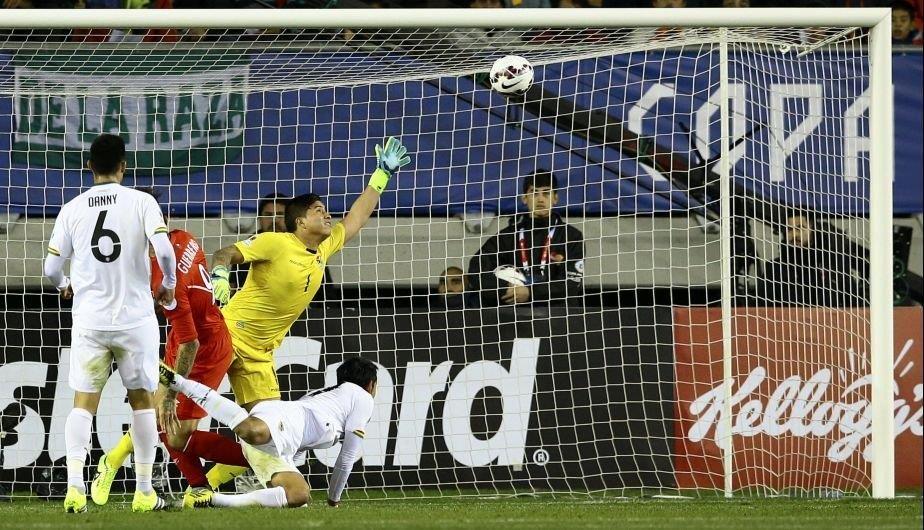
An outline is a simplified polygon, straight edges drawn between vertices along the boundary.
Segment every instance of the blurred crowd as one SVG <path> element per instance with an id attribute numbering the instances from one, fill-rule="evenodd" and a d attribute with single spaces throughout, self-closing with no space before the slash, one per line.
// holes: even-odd
<path id="1" fill-rule="evenodd" d="M 922 29 L 924 25 L 924 0 L 0 0 L 0 8 L 60 8 L 95 9 L 118 8 L 136 9 L 245 8 L 310 8 L 518 8 L 633 8 L 644 7 L 667 8 L 702 7 L 892 7 L 893 44 L 922 46 Z M 196 29 L 181 30 L 152 30 L 139 38 L 145 40 L 170 41 L 202 39 L 204 32 Z M 78 40 L 101 41 L 122 39 L 123 35 L 116 33 L 80 32 L 71 36 Z"/>

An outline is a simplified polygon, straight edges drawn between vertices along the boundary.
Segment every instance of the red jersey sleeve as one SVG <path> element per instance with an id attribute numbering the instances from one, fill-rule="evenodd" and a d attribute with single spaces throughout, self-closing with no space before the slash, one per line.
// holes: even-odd
<path id="1" fill-rule="evenodd" d="M 172 230 L 169 235 L 177 259 L 177 283 L 175 293 L 175 304 L 171 309 L 164 308 L 164 314 L 170 326 L 170 333 L 173 342 L 180 344 L 197 340 L 198 334 L 189 299 L 189 289 L 195 282 L 200 273 L 194 262 L 197 255 L 202 253 L 197 241 L 187 232 L 180 230 Z M 152 292 L 156 293 L 162 281 L 162 274 L 157 263 L 156 258 L 152 258 Z"/>
<path id="2" fill-rule="evenodd" d="M 198 334 L 188 298 L 188 287 L 183 283 L 178 281 L 175 298 L 176 305 L 171 309 L 165 309 L 164 313 L 170 325 L 170 333 L 174 335 L 174 340 L 179 344 L 183 344 L 198 339 Z"/>

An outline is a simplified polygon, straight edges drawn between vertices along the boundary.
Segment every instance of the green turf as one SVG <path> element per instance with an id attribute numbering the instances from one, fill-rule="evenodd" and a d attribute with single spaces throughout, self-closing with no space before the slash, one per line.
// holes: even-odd
<path id="1" fill-rule="evenodd" d="M 112 503 L 104 507 L 91 506 L 88 513 L 76 515 L 64 514 L 60 502 L 20 501 L 0 505 L 0 529 L 46 528 L 53 529 L 140 528 L 146 530 L 200 528 L 274 530 L 278 528 L 401 528 L 472 528 L 477 529 L 603 528 L 624 529 L 630 528 L 735 529 L 782 528 L 787 530 L 812 529 L 922 528 L 921 497 L 881 501 L 864 499 L 811 500 L 769 499 L 735 500 L 674 500 L 593 498 L 583 497 L 570 498 L 540 496 L 528 497 L 353 501 L 333 510 L 317 502 L 307 508 L 283 510 L 257 509 L 210 509 L 134 515 L 125 503 Z"/>

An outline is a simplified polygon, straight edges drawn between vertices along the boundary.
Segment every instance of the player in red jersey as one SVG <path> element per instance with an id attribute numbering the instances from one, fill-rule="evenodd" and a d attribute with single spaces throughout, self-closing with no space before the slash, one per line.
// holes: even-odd
<path id="1" fill-rule="evenodd" d="M 218 388 L 232 360 L 231 338 L 219 308 L 214 305 L 206 259 L 199 243 L 189 232 L 174 230 L 168 234 L 176 255 L 177 269 L 177 285 L 174 305 L 162 308 L 169 324 L 164 362 L 180 373 L 213 389 Z M 241 448 L 235 441 L 213 432 L 197 430 L 199 421 L 208 414 L 185 395 L 161 388 L 156 397 L 158 421 L 161 428 L 161 439 L 190 486 L 184 497 L 184 506 L 192 507 L 209 487 L 200 458 L 221 463 L 244 467 L 248 465 Z M 91 486 L 91 497 L 96 504 L 105 504 L 108 500 L 110 488 L 117 471 L 132 450 L 131 434 L 126 433 L 115 447 L 101 459 Z M 162 272 L 155 262 L 152 267 L 151 284 L 155 291 L 162 279 Z"/>

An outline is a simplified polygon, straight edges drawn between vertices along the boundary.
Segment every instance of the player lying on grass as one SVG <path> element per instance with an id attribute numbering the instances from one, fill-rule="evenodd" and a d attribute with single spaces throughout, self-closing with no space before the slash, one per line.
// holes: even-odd
<path id="1" fill-rule="evenodd" d="M 390 178 L 410 160 L 400 141 L 390 136 L 383 147 L 375 146 L 376 167 L 365 190 L 355 201 L 341 222 L 334 225 L 321 197 L 314 194 L 299 195 L 289 200 L 285 209 L 285 224 L 287 232 L 265 232 L 220 250 L 213 255 L 212 281 L 215 300 L 220 305 L 231 335 L 234 357 L 227 373 L 236 401 L 248 411 L 263 400 L 277 400 L 281 398 L 273 355 L 294 322 L 311 302 L 321 285 L 328 260 L 359 232 L 371 216 Z M 250 269 L 242 289 L 230 298 L 229 266 L 245 262 L 250 263 Z M 244 469 L 218 465 L 209 472 L 209 482 L 214 487 L 232 478 Z M 304 481 L 300 475 L 291 479 Z"/>
<path id="2" fill-rule="evenodd" d="M 269 507 L 301 506 L 311 500 L 307 490 L 285 476 L 295 473 L 301 476 L 294 463 L 294 456 L 301 451 L 329 448 L 342 439 L 342 447 L 331 476 L 328 491 L 328 505 L 337 507 L 353 465 L 361 457 L 365 426 L 372 416 L 377 380 L 377 369 L 374 363 L 364 358 L 354 357 L 343 362 L 337 369 L 337 385 L 311 394 L 297 401 L 263 401 L 255 405 L 250 412 L 206 386 L 177 374 L 166 365 L 161 364 L 160 381 L 162 385 L 186 395 L 207 411 L 213 418 L 232 429 L 241 440 L 245 456 L 259 479 L 268 488 L 237 495 L 209 492 L 210 499 L 203 498 L 194 503 L 197 507 L 209 505 L 227 507 L 258 505 Z"/>
<path id="3" fill-rule="evenodd" d="M 177 282 L 174 305 L 162 308 L 170 327 L 168 334 L 164 360 L 180 374 L 214 389 L 218 388 L 232 360 L 231 339 L 220 311 L 213 303 L 205 256 L 199 243 L 190 233 L 180 230 L 172 230 L 168 236 L 175 254 L 177 266 Z M 171 390 L 159 392 L 155 398 L 161 441 L 189 484 L 184 497 L 184 506 L 191 507 L 209 488 L 201 459 L 237 466 L 247 466 L 240 446 L 236 442 L 215 432 L 197 430 L 199 422 L 207 413 L 186 397 Z M 91 498 L 99 506 L 107 503 L 112 482 L 125 459 L 133 450 L 132 437 L 127 432 L 114 447 L 100 459 L 95 476 L 91 484 Z M 155 294 L 164 277 L 152 253 L 151 288 Z"/>

